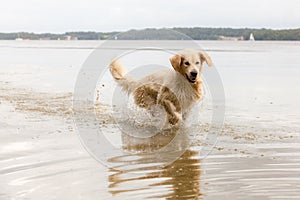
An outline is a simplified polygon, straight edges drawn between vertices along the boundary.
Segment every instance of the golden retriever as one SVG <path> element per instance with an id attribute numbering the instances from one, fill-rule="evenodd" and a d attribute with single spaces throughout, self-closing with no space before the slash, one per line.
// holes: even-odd
<path id="1" fill-rule="evenodd" d="M 169 59 L 174 70 L 164 70 L 156 72 L 139 79 L 135 79 L 126 75 L 125 70 L 118 60 L 113 61 L 110 65 L 110 72 L 118 84 L 125 91 L 129 94 L 133 94 L 135 103 L 139 106 L 146 109 L 151 109 L 152 106 L 157 105 L 161 105 L 165 110 L 167 114 L 166 124 L 174 125 L 186 118 L 186 116 L 192 107 L 202 96 L 202 83 L 201 76 L 203 63 L 206 62 L 208 66 L 212 66 L 212 62 L 210 57 L 206 53 L 190 49 L 181 51 Z"/>

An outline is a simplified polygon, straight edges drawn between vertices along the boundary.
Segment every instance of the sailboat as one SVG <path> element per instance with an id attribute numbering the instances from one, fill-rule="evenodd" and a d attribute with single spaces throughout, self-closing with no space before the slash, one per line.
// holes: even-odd
<path id="1" fill-rule="evenodd" d="M 249 39 L 251 41 L 255 41 L 255 39 L 253 33 L 251 33 Z"/>

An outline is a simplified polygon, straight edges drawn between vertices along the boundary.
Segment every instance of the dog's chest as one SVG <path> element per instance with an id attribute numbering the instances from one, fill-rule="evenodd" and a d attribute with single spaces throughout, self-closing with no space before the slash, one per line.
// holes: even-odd
<path id="1" fill-rule="evenodd" d="M 186 82 L 177 82 L 174 86 L 172 90 L 175 94 L 180 104 L 181 108 L 183 112 L 187 111 L 192 107 L 195 102 L 197 98 L 194 90 L 190 85 L 185 83 Z"/>
<path id="2" fill-rule="evenodd" d="M 170 71 L 166 71 L 168 72 L 155 74 L 154 78 L 151 76 L 154 80 L 151 79 L 150 81 L 158 83 L 167 88 L 174 94 L 175 94 L 176 98 L 180 105 L 182 111 L 187 113 L 190 109 L 199 98 L 198 98 L 196 93 L 195 90 L 185 78 L 180 74 L 176 72 Z"/>

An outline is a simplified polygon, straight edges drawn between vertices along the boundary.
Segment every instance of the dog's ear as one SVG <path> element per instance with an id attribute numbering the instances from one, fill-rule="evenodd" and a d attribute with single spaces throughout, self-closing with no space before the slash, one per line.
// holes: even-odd
<path id="1" fill-rule="evenodd" d="M 170 59 L 171 64 L 176 71 L 179 71 L 180 69 L 181 64 L 182 60 L 182 56 L 178 54 L 177 54 L 172 57 Z"/>
<path id="2" fill-rule="evenodd" d="M 211 59 L 209 55 L 203 52 L 199 51 L 198 53 L 200 57 L 201 63 L 203 63 L 205 61 L 209 67 L 213 66 L 212 60 Z"/>

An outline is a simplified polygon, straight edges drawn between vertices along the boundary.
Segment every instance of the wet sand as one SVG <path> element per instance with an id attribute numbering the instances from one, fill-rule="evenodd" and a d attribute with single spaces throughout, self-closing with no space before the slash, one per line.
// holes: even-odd
<path id="1" fill-rule="evenodd" d="M 0 121 L 0 199 L 157 199 L 296 199 L 300 198 L 300 126 L 298 113 L 295 100 L 279 101 L 277 96 L 273 96 L 273 88 L 266 85 L 258 87 L 255 83 L 256 92 L 252 99 L 252 104 L 248 103 L 244 95 L 228 82 L 228 78 L 239 79 L 228 75 L 235 69 L 223 67 L 219 70 L 224 72 L 224 82 L 228 101 L 224 127 L 212 152 L 206 158 L 201 158 L 200 151 L 203 144 L 201 133 L 191 140 L 192 145 L 174 162 L 164 168 L 161 163 L 142 154 L 118 156 L 113 156 L 108 160 L 116 166 L 110 169 L 102 165 L 89 155 L 80 142 L 77 128 L 74 123 L 72 113 L 72 90 L 62 88 L 56 90 L 51 84 L 46 91 L 34 82 L 29 84 L 27 77 L 39 77 L 35 67 L 29 67 L 23 71 L 6 68 L 1 68 L 0 78 L 0 108 L 1 112 Z M 123 138 L 121 145 L 123 149 L 138 151 L 154 148 L 150 144 L 161 142 L 163 138 L 154 138 L 149 141 L 141 140 L 134 141 L 129 138 Z M 99 126 L 109 126 L 115 122 L 100 115 Z M 292 98 L 290 94 L 291 88 L 277 92 L 283 94 L 285 99 Z M 283 88 L 290 82 L 298 83 L 289 76 L 284 78 Z M 218 62 L 222 61 L 227 53 L 215 53 Z M 206 42 L 211 49 L 217 49 L 220 43 Z M 256 73 L 261 74 L 269 69 L 258 69 Z M 204 124 L 201 131 L 205 133 L 208 125 Z M 63 69 L 58 69 L 50 72 L 57 73 Z M 278 52 L 272 53 L 276 55 L 286 53 Z M 271 92 L 264 92 L 268 86 Z M 85 57 L 88 52 L 84 52 L 81 58 Z M 271 53 L 267 49 L 263 54 Z M 299 88 L 293 88 L 296 93 Z M 232 55 L 231 60 L 236 59 Z M 293 66 L 298 64 L 291 62 Z M 250 71 L 248 76 L 254 73 Z M 240 96 L 239 101 L 235 98 Z"/>

